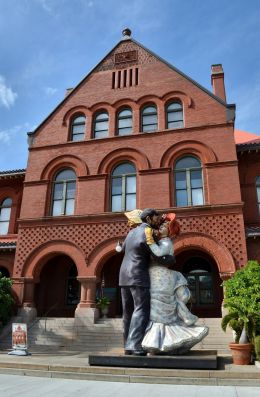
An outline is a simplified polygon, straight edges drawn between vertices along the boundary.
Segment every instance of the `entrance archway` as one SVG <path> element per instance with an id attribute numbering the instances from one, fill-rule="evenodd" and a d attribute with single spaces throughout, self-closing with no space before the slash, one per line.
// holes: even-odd
<path id="1" fill-rule="evenodd" d="M 103 266 L 101 273 L 101 282 L 97 286 L 97 297 L 102 295 L 108 297 L 110 301 L 108 317 L 121 317 L 122 313 L 121 294 L 119 284 L 119 272 L 123 257 L 123 254 L 116 254 L 108 259 Z"/>
<path id="2" fill-rule="evenodd" d="M 176 257 L 176 264 L 175 269 L 183 274 L 187 278 L 191 294 L 191 299 L 188 305 L 193 314 L 195 314 L 200 317 L 221 317 L 221 306 L 223 299 L 223 288 L 221 287 L 222 281 L 219 275 L 218 267 L 214 259 L 208 254 L 199 250 L 191 249 L 180 253 Z"/>
<path id="3" fill-rule="evenodd" d="M 39 281 L 35 287 L 35 294 L 34 299 L 38 316 L 55 317 L 73 317 L 76 307 L 79 302 L 80 294 L 80 286 L 77 277 L 77 269 L 75 264 L 70 257 L 63 255 L 57 255 L 44 264 L 39 275 Z"/>
<path id="4" fill-rule="evenodd" d="M 2 277 L 6 277 L 8 278 L 10 277 L 10 273 L 9 273 L 8 269 L 2 266 L 0 266 L 0 272 Z"/>

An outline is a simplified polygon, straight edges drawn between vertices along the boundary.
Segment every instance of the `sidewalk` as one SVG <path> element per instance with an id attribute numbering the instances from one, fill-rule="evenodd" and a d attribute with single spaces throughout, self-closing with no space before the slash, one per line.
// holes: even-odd
<path id="1" fill-rule="evenodd" d="M 219 370 L 194 370 L 172 369 L 129 368 L 117 367 L 105 367 L 89 366 L 88 361 L 88 352 L 81 352 L 53 351 L 49 351 L 43 352 L 39 351 L 32 352 L 32 356 L 18 356 L 8 355 L 6 351 L 0 351 L 0 373 L 4 374 L 23 375 L 53 378 L 76 379 L 132 383 L 175 384 L 182 385 L 210 385 L 247 386 L 260 386 L 260 370 L 253 365 L 247 366 L 239 366 L 231 364 L 231 357 L 219 356 Z"/>

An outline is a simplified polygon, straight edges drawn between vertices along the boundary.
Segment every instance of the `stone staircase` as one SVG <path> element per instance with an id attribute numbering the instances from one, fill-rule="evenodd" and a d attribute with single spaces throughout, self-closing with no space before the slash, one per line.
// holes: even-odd
<path id="1" fill-rule="evenodd" d="M 99 352 L 119 353 L 123 351 L 122 319 L 117 318 L 99 319 L 96 324 L 90 324 L 83 326 L 75 325 L 74 318 L 38 318 L 33 323 L 28 325 L 28 336 L 29 350 L 34 351 L 47 351 L 60 350 L 78 352 L 88 352 L 92 353 Z M 199 320 L 198 324 L 209 326 L 209 335 L 201 342 L 194 347 L 194 349 L 211 350 L 218 350 L 218 354 L 230 354 L 228 347 L 229 342 L 232 341 L 232 333 L 230 329 L 227 333 L 223 332 L 220 325 L 222 319 L 218 318 L 205 318 Z M 11 349 L 12 345 L 11 340 L 11 323 L 4 330 L 0 336 L 0 349 Z M 19 319 L 13 318 L 12 322 L 19 322 Z"/>

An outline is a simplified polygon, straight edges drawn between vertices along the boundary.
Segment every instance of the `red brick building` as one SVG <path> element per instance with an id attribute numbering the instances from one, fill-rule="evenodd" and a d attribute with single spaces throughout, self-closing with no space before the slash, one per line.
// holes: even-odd
<path id="1" fill-rule="evenodd" d="M 125 30 L 122 39 L 98 65 L 73 89 L 68 91 L 65 98 L 29 137 L 29 156 L 27 170 L 0 172 L 0 270 L 12 277 L 14 292 L 20 312 L 25 316 L 72 316 L 93 321 L 97 314 L 95 299 L 101 285 L 111 300 L 110 316 L 121 316 L 121 307 L 118 274 L 122 257 L 114 252 L 117 240 L 123 240 L 128 230 L 123 211 L 135 208 L 155 207 L 162 212 L 173 211 L 177 213 L 182 232 L 175 242 L 176 266 L 189 280 L 193 296 L 192 311 L 203 317 L 219 317 L 223 295 L 221 282 L 246 264 L 247 259 L 260 258 L 259 242 L 260 228 L 259 216 L 260 206 L 260 160 L 257 151 L 260 145 L 260 140 L 236 145 L 234 134 L 235 106 L 226 103 L 224 75 L 221 65 L 213 65 L 211 77 L 213 94 L 131 38 L 131 31 Z M 248 135 L 245 140 L 257 139 Z M 237 135 L 242 139 L 242 132 Z"/>

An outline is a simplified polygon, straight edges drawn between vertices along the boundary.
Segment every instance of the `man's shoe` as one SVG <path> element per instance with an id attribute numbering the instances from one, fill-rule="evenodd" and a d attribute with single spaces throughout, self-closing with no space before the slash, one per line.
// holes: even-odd
<path id="1" fill-rule="evenodd" d="M 132 350 L 125 350 L 124 353 L 126 355 L 132 355 L 133 351 L 132 353 Z"/>
<path id="2" fill-rule="evenodd" d="M 132 353 L 132 355 L 137 356 L 146 356 L 147 354 L 147 352 L 143 350 L 133 350 Z"/>

